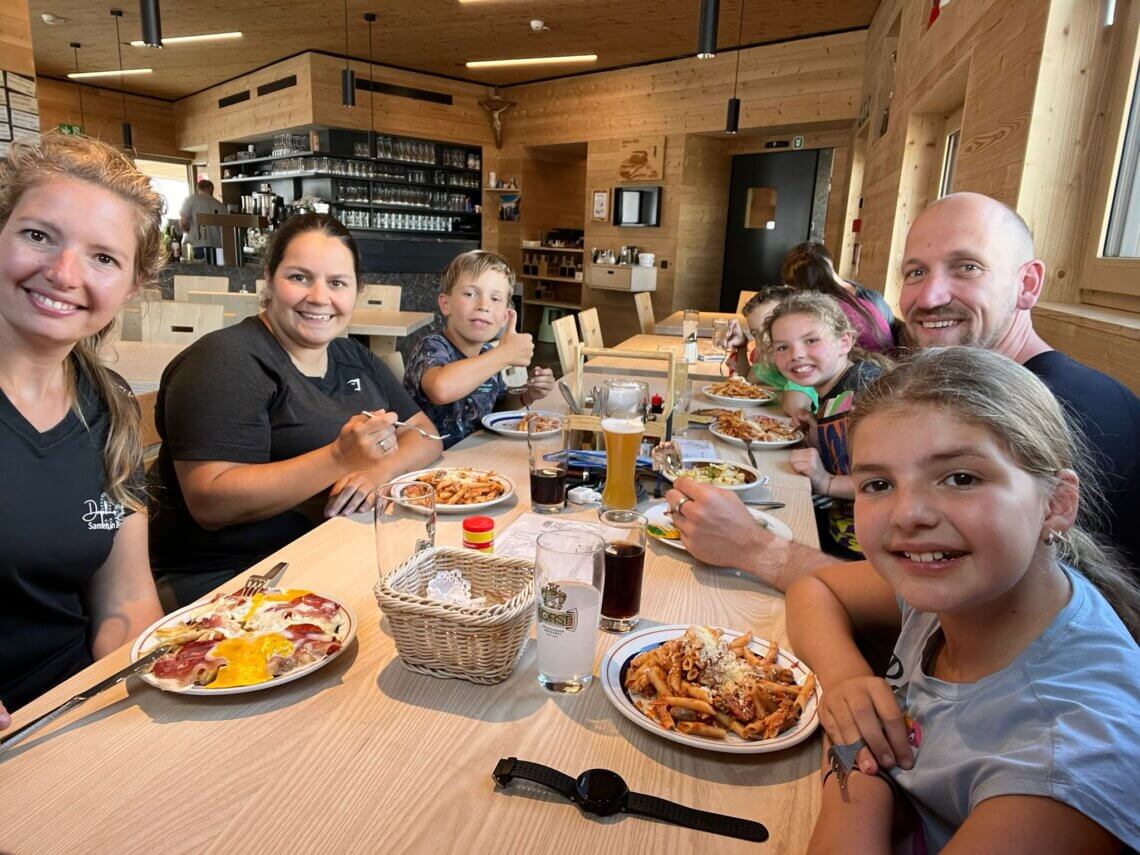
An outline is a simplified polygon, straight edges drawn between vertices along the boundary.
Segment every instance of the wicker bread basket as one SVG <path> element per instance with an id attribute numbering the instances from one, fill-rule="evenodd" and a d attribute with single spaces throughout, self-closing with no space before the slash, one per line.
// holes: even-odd
<path id="1" fill-rule="evenodd" d="M 373 589 L 380 608 L 388 620 L 403 665 L 413 671 L 438 677 L 463 679 L 478 684 L 502 683 L 511 673 L 531 630 L 535 614 L 533 561 L 486 555 L 472 550 L 438 546 L 417 553 L 381 578 Z M 506 601 L 491 607 L 468 608 L 439 602 L 425 598 L 427 583 L 443 570 L 458 570 L 471 585 L 472 597 L 492 593 Z"/>

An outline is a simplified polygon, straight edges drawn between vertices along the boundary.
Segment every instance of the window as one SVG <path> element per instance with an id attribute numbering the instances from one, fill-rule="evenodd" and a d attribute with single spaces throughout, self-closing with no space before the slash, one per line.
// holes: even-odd
<path id="1" fill-rule="evenodd" d="M 940 199 L 952 192 L 953 182 L 955 172 L 960 140 L 961 130 L 958 128 L 949 133 L 945 140 L 944 153 L 938 195 Z"/>
<path id="2" fill-rule="evenodd" d="M 1089 166 L 1093 182 L 1089 199 L 1091 217 L 1078 281 L 1081 303 L 1140 314 L 1140 84 L 1140 1 L 1127 5 L 1125 14 L 1117 14 L 1111 28 L 1113 38 L 1119 42 L 1114 52 L 1105 104 L 1104 146 Z"/>
<path id="3" fill-rule="evenodd" d="M 166 201 L 166 218 L 177 221 L 184 200 L 190 193 L 187 177 L 187 167 L 185 163 L 140 159 L 136 159 L 136 168 L 151 179 L 152 186 Z"/>
<path id="4" fill-rule="evenodd" d="M 1114 188 L 1103 255 L 1110 258 L 1140 258 L 1140 162 L 1140 87 L 1134 86 L 1127 122 L 1127 126 Z"/>

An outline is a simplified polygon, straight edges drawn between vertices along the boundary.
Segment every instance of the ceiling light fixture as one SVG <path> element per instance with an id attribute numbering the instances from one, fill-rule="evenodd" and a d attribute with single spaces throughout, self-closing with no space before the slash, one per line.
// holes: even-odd
<path id="1" fill-rule="evenodd" d="M 144 45 L 148 47 L 163 48 L 163 41 L 161 27 L 161 17 L 159 5 L 159 0 L 139 0 L 142 40 Z"/>
<path id="2" fill-rule="evenodd" d="M 107 77 L 115 77 L 148 74 L 153 72 L 153 68 L 134 68 L 118 70 L 98 71 L 76 73 L 74 72 L 67 75 L 68 79 L 83 79 Z"/>
<path id="3" fill-rule="evenodd" d="M 80 127 L 82 131 L 85 126 L 85 122 L 82 86 L 76 85 L 79 103 L 80 119 Z M 77 42 L 71 42 L 69 46 L 73 49 L 74 54 L 75 68 L 76 73 L 79 73 L 78 49 L 82 46 Z"/>
<path id="4" fill-rule="evenodd" d="M 719 5 L 719 0 L 701 0 L 699 17 L 698 32 L 697 58 L 704 59 L 715 57 L 718 25 Z"/>
<path id="5" fill-rule="evenodd" d="M 114 17 L 116 33 L 116 45 L 118 53 L 118 62 L 120 73 L 120 90 L 122 102 L 122 142 L 123 148 L 129 150 L 133 149 L 133 138 L 131 125 L 127 119 L 125 89 L 121 76 L 123 71 L 120 29 L 120 20 L 123 14 L 121 9 L 111 9 L 110 14 Z"/>
<path id="6" fill-rule="evenodd" d="M 584 55 L 574 55 L 494 60 L 468 61 L 465 67 L 474 69 L 538 65 L 543 64 L 596 62 L 598 58 L 596 54 L 586 54 Z"/>
<path id="7" fill-rule="evenodd" d="M 739 76 L 740 58 L 742 50 L 742 31 L 745 0 L 740 0 L 741 5 L 738 29 L 738 37 L 736 53 L 736 63 L 734 77 L 733 96 L 728 100 L 726 119 L 726 133 L 730 135 L 738 134 L 741 101 L 737 96 Z"/>
<path id="8" fill-rule="evenodd" d="M 345 66 L 341 73 L 342 96 L 342 106 L 347 107 L 354 107 L 356 103 L 355 94 L 355 76 L 349 65 L 348 13 L 347 0 L 344 0 L 345 44 Z"/>
<path id="9" fill-rule="evenodd" d="M 212 33 L 179 36 L 167 36 L 162 38 L 163 47 L 180 44 L 239 39 L 243 37 L 243 33 L 239 31 Z M 136 40 L 129 43 L 132 47 L 144 47 L 148 45 L 143 40 Z"/>
<path id="10" fill-rule="evenodd" d="M 375 13 L 367 12 L 363 17 L 367 24 L 368 34 L 369 84 L 369 111 L 370 125 L 368 145 L 369 145 L 369 157 L 375 156 L 375 143 L 374 108 L 373 63 L 373 25 L 377 17 Z"/>

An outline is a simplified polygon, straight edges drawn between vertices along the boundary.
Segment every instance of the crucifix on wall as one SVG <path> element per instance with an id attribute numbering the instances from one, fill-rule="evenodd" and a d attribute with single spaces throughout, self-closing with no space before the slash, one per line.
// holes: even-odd
<path id="1" fill-rule="evenodd" d="M 490 98 L 478 102 L 488 113 L 497 148 L 502 148 L 503 131 L 502 120 L 503 113 L 516 106 L 516 102 L 502 99 L 497 92 Z"/>

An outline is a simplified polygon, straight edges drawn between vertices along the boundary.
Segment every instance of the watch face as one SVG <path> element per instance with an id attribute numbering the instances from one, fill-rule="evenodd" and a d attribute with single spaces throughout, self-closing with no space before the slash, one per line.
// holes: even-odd
<path id="1" fill-rule="evenodd" d="M 625 806 L 629 793 L 626 783 L 620 776 L 610 770 L 600 769 L 593 769 L 585 771 L 576 779 L 575 786 L 579 805 L 585 810 L 600 816 L 608 816 L 620 812 Z"/>

